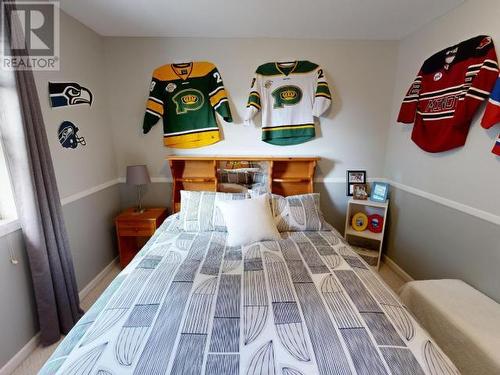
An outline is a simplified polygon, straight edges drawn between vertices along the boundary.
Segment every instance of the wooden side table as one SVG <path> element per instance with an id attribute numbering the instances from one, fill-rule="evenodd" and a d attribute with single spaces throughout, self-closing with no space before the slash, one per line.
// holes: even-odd
<path id="1" fill-rule="evenodd" d="M 357 200 L 351 198 L 348 202 L 346 217 L 345 230 L 344 238 L 352 245 L 361 245 L 361 247 L 352 246 L 354 250 L 367 261 L 370 265 L 374 265 L 378 269 L 380 265 L 381 256 L 386 224 L 389 201 L 383 202 L 376 202 L 368 200 Z M 363 231 L 357 231 L 351 226 L 351 222 L 353 215 L 358 212 L 362 212 L 368 215 L 373 214 L 380 214 L 383 218 L 383 223 L 381 233 L 373 233 L 367 229 Z"/>
<path id="2" fill-rule="evenodd" d="M 134 212 L 135 208 L 129 208 L 118 215 L 115 220 L 117 235 L 120 260 L 120 264 L 122 268 L 130 262 L 140 249 L 145 242 L 151 237 L 167 216 L 167 208 L 148 208 L 142 213 Z"/>

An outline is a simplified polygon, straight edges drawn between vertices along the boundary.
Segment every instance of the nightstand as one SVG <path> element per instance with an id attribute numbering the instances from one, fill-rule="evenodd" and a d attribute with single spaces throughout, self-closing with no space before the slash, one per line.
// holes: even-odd
<path id="1" fill-rule="evenodd" d="M 167 216 L 167 208 L 148 208 L 142 213 L 134 212 L 135 208 L 129 208 L 118 215 L 115 220 L 117 235 L 120 260 L 120 264 L 122 268 L 130 262 L 147 240 L 151 237 Z"/>
<path id="2" fill-rule="evenodd" d="M 348 202 L 347 208 L 344 238 L 353 246 L 353 249 L 371 265 L 379 269 L 385 231 L 389 201 L 383 202 L 376 202 L 369 200 L 357 200 L 351 198 Z M 351 222 L 353 215 L 359 212 L 362 212 L 368 215 L 377 214 L 383 217 L 383 223 L 380 233 L 375 233 L 366 229 L 362 231 L 357 231 L 352 227 Z"/>

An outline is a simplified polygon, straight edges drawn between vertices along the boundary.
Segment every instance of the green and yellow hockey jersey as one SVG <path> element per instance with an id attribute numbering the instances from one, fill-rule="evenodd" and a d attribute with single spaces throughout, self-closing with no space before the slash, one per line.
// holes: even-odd
<path id="1" fill-rule="evenodd" d="M 276 62 L 264 64 L 258 67 L 252 82 L 247 105 L 247 112 L 245 118 L 247 123 L 260 111 L 262 111 L 262 140 L 268 143 L 276 145 L 292 145 L 305 142 L 315 137 L 314 116 L 319 117 L 327 110 L 331 103 L 331 94 L 323 71 L 320 66 L 308 61 L 295 61 L 293 62 Z"/>
<path id="2" fill-rule="evenodd" d="M 218 142 L 221 138 L 219 128 L 215 117 L 215 111 L 219 113 L 226 122 L 233 122 L 226 93 L 221 76 L 214 64 L 207 62 L 189 62 L 191 63 L 167 64 L 154 70 L 142 129 L 145 134 L 162 118 L 164 131 L 164 146 L 179 148 L 193 148 L 205 146 Z"/>

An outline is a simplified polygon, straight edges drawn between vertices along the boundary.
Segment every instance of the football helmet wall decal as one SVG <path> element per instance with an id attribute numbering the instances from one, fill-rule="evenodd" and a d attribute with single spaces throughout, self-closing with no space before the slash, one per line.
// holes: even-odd
<path id="1" fill-rule="evenodd" d="M 79 128 L 69 121 L 63 121 L 59 127 L 58 133 L 59 141 L 64 148 L 70 148 L 74 149 L 80 144 L 84 146 L 86 145 L 85 137 L 79 137 L 78 134 Z"/>
<path id="2" fill-rule="evenodd" d="M 78 105 L 87 104 L 90 106 L 92 104 L 93 96 L 90 90 L 74 82 L 49 82 L 49 95 L 50 99 L 51 107 L 57 107 Z"/>

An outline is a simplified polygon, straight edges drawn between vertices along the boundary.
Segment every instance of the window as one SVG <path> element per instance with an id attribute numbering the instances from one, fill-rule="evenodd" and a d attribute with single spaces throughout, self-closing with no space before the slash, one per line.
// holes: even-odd
<path id="1" fill-rule="evenodd" d="M 4 146 L 8 140 L 6 139 L 5 134 L 2 134 L 2 129 L 8 129 L 6 125 L 11 119 L 9 108 L 16 108 L 17 92 L 15 87 L 14 74 L 11 72 L 0 70 L 0 160 L 0 237 L 19 228 L 17 220 L 17 214 L 11 181 L 6 155 L 4 151 Z"/>
<path id="2" fill-rule="evenodd" d="M 12 221 L 16 219 L 17 215 L 9 173 L 6 162 L 1 142 L 0 143 L 0 226 L 5 221 Z"/>

